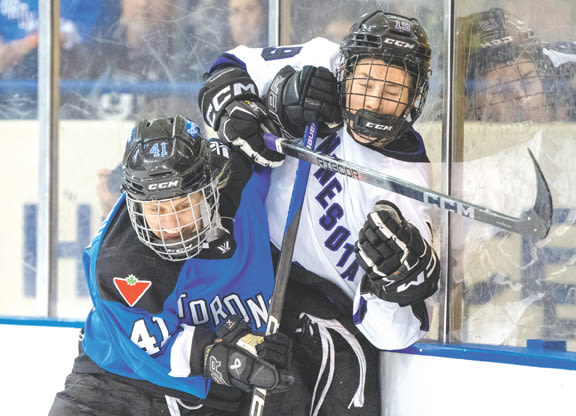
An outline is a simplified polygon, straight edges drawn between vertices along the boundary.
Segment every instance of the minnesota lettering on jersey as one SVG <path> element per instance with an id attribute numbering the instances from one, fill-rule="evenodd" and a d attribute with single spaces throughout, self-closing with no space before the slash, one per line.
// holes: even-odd
<path id="1" fill-rule="evenodd" d="M 321 168 L 313 172 L 313 176 L 323 188 L 314 197 L 317 202 L 324 210 L 324 214 L 318 220 L 320 226 L 325 230 L 330 233 L 324 241 L 324 246 L 333 252 L 341 254 L 335 266 L 340 270 L 339 274 L 344 279 L 351 281 L 355 280 L 359 267 L 353 255 L 354 251 L 355 238 L 351 238 L 351 232 L 344 225 L 339 224 L 339 220 L 344 216 L 344 209 L 339 203 L 331 201 L 335 196 L 343 190 L 342 185 L 339 178 L 335 172 Z M 330 154 L 335 157 L 334 150 L 341 144 L 341 139 L 337 134 L 333 133 L 324 139 L 316 150 L 324 154 Z"/>

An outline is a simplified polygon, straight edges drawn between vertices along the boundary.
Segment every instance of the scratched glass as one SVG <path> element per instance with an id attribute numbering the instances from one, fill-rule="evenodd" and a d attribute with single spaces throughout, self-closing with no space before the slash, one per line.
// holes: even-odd
<path id="1" fill-rule="evenodd" d="M 199 122 L 203 119 L 197 107 L 197 95 L 202 83 L 202 75 L 219 53 L 235 45 L 231 30 L 248 19 L 253 27 L 259 21 L 257 34 L 267 39 L 267 9 L 245 11 L 237 0 L 229 8 L 223 3 L 206 0 L 191 2 L 181 0 L 101 2 L 75 10 L 78 0 L 61 2 L 61 17 L 86 29 L 73 39 L 63 30 L 60 53 L 59 168 L 58 184 L 57 273 L 52 284 L 54 292 L 50 294 L 50 317 L 83 319 L 91 306 L 83 270 L 81 252 L 94 236 L 100 224 L 119 196 L 121 179 L 119 166 L 126 140 L 137 119 L 182 115 Z M 39 207 L 47 202 L 39 197 L 38 161 L 48 155 L 39 154 L 37 77 L 37 11 L 32 10 L 35 24 L 25 25 L 26 14 L 14 12 L 35 2 L 17 0 L 5 5 L 0 12 L 0 48 L 15 38 L 12 47 L 27 53 L 19 62 L 8 62 L 0 49 L 0 125 L 5 145 L 10 138 L 12 150 L 0 154 L 0 171 L 4 178 L 19 178 L 2 184 L 11 200 L 2 205 L 3 214 L 10 218 L 0 240 L 0 274 L 6 278 L 0 280 L 0 316 L 43 316 L 49 313 L 39 302 L 47 288 L 38 278 L 39 236 L 43 229 L 38 222 Z M 13 35 L 4 33 L 8 28 L 28 27 Z M 250 34 L 240 31 L 243 39 Z"/>
<path id="2" fill-rule="evenodd" d="M 547 237 L 541 240 L 455 216 L 453 222 L 450 280 L 450 341 L 525 347 L 527 338 L 565 340 L 570 351 L 576 350 L 576 303 L 573 259 L 575 254 L 574 211 L 576 195 L 573 185 L 576 171 L 569 155 L 574 152 L 575 117 L 566 108 L 573 105 L 576 68 L 576 51 L 567 47 L 566 40 L 573 40 L 575 5 L 559 1 L 544 10 L 536 1 L 513 1 L 457 2 L 456 9 L 458 18 L 457 51 L 455 73 L 462 111 L 456 115 L 457 130 L 452 182 L 455 196 L 505 214 L 520 218 L 545 201 L 537 200 L 535 172 L 528 151 L 532 151 L 549 185 L 553 204 L 552 226 Z"/>
<path id="3" fill-rule="evenodd" d="M 435 300 L 434 316 L 427 340 L 438 341 L 446 328 L 449 342 L 470 342 L 497 345 L 524 346 L 529 338 L 566 339 L 570 351 L 576 350 L 576 284 L 574 280 L 576 197 L 576 167 L 573 162 L 576 112 L 576 52 L 571 44 L 576 26 L 576 4 L 560 0 L 545 4 L 534 0 L 457 1 L 456 59 L 452 68 L 442 68 L 446 50 L 444 1 L 349 1 L 311 2 L 293 0 L 288 10 L 281 8 L 281 18 L 287 16 L 282 43 L 298 43 L 320 35 L 339 42 L 362 12 L 377 8 L 417 17 L 427 31 L 433 51 L 429 94 L 423 113 L 415 125 L 424 138 L 434 174 L 433 191 L 442 192 L 443 173 L 451 172 L 452 196 L 519 218 L 533 207 L 536 195 L 534 167 L 526 149 L 532 150 L 547 180 L 554 204 L 553 225 L 547 238 L 539 241 L 453 214 L 451 234 L 444 237 L 441 210 L 434 209 L 435 249 L 441 251 L 443 238 L 450 238 L 451 250 L 446 256 L 449 285 L 443 284 Z M 119 194 L 118 166 L 128 132 L 136 119 L 181 113 L 200 121 L 196 100 L 203 73 L 218 53 L 235 45 L 232 26 L 245 18 L 261 26 L 259 44 L 266 44 L 268 10 L 244 14 L 237 1 L 232 9 L 208 0 L 151 2 L 155 13 L 143 12 L 136 3 L 127 0 L 101 12 L 76 17 L 73 1 L 60 3 L 63 18 L 90 22 L 87 32 L 62 31 L 61 54 L 57 254 L 58 258 L 55 291 L 51 296 L 52 316 L 82 320 L 90 306 L 80 255 Z M 5 199 L 1 210 L 7 220 L 0 241 L 0 312 L 1 316 L 46 316 L 47 312 L 38 308 L 39 290 L 37 275 L 38 238 L 42 228 L 38 222 L 39 207 L 47 202 L 38 195 L 39 170 L 39 138 L 37 128 L 37 40 L 32 33 L 1 33 L 0 48 L 14 40 L 24 58 L 15 62 L 0 61 L 0 123 L 5 146 L 0 159 Z M 506 53 L 491 61 L 470 47 L 471 15 L 501 7 L 515 16 L 515 31 L 478 42 L 493 51 L 521 34 L 519 21 L 532 30 L 524 36 L 538 41 L 529 45 L 528 53 L 506 60 Z M 443 164 L 443 112 L 450 107 L 444 96 L 444 81 L 448 76 L 455 81 L 454 164 Z M 494 16 L 474 21 L 485 33 L 496 27 L 498 22 Z M 0 28 L 11 27 L 2 11 Z M 442 327 L 442 315 L 448 312 L 448 328 Z M 441 301 L 447 289 L 448 303 Z"/>

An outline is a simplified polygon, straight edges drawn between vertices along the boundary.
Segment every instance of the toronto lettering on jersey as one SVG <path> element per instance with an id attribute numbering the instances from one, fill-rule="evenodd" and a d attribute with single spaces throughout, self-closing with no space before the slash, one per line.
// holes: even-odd
<path id="1" fill-rule="evenodd" d="M 330 251 L 341 254 L 336 264 L 342 278 L 353 282 L 360 267 L 353 256 L 355 239 L 351 239 L 351 231 L 338 222 L 344 215 L 344 211 L 342 206 L 336 202 L 332 202 L 333 198 L 343 190 L 342 185 L 339 179 L 335 174 L 338 170 L 328 166 L 317 169 L 313 174 L 314 178 L 323 186 L 322 190 L 315 195 L 315 199 L 324 210 L 324 215 L 321 216 L 318 221 L 321 227 L 330 233 L 323 243 Z M 317 150 L 324 154 L 332 154 L 341 142 L 340 138 L 335 134 L 331 134 L 318 146 Z M 354 176 L 348 172 L 340 172 L 350 176 Z"/>
<path id="2" fill-rule="evenodd" d="M 178 312 L 179 318 L 194 325 L 199 325 L 210 324 L 215 327 L 232 315 L 237 315 L 242 317 L 247 321 L 253 322 L 256 330 L 260 329 L 265 325 L 268 315 L 268 304 L 261 293 L 246 299 L 242 299 L 240 295 L 233 293 L 227 295 L 223 297 L 216 296 L 212 299 L 189 299 L 188 293 L 182 293 L 178 300 Z"/>
<path id="3" fill-rule="evenodd" d="M 259 330 L 267 323 L 268 309 L 268 303 L 261 292 L 247 299 L 243 299 L 234 292 L 223 297 L 215 296 L 212 300 L 204 299 L 188 299 L 188 293 L 182 293 L 177 302 L 179 319 L 185 323 L 196 326 L 209 326 L 216 327 L 230 316 L 235 315 L 241 316 L 244 320 L 253 322 L 255 330 Z M 133 324 L 130 336 L 131 340 L 149 355 L 158 353 L 166 342 L 171 336 L 164 319 L 158 316 L 154 316 L 150 319 L 139 318 Z"/>

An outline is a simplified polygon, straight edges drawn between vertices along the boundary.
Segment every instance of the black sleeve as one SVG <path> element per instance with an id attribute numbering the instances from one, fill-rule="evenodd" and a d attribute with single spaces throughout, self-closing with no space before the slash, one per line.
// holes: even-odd
<path id="1" fill-rule="evenodd" d="M 212 164 L 214 171 L 219 175 L 224 186 L 220 188 L 219 213 L 222 219 L 222 223 L 227 229 L 232 230 L 229 226 L 233 219 L 240 204 L 242 192 L 245 186 L 252 174 L 252 161 L 243 153 L 227 146 L 218 139 L 211 140 L 212 158 Z"/>

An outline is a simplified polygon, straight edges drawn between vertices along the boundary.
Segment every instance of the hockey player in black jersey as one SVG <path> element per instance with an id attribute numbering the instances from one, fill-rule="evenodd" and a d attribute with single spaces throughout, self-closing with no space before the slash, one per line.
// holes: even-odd
<path id="1" fill-rule="evenodd" d="M 380 413 L 380 391 L 378 369 L 379 351 L 405 348 L 420 339 L 428 329 L 430 317 L 427 303 L 436 290 L 439 278 L 439 263 L 431 244 L 431 231 L 427 210 L 423 204 L 325 169 L 312 168 L 308 179 L 281 327 L 294 335 L 294 352 L 303 388 L 290 388 L 286 401 L 303 403 L 311 415 L 374 415 Z M 273 119 L 287 137 L 302 137 L 306 124 L 319 120 L 318 143 L 315 150 L 430 188 L 430 166 L 422 139 L 412 126 L 421 113 L 427 94 L 431 51 L 425 31 L 417 20 L 378 10 L 362 16 L 339 45 L 322 38 L 316 38 L 304 44 L 257 49 L 241 46 L 222 54 L 211 66 L 198 99 L 205 119 L 227 143 L 246 153 L 258 164 L 273 167 L 271 186 L 266 203 L 273 250 L 280 250 L 297 161 L 267 149 L 262 139 L 262 122 Z"/>
<path id="2" fill-rule="evenodd" d="M 281 333 L 264 337 L 268 304 L 274 284 L 267 223 L 261 221 L 269 178 L 268 169 L 252 168 L 249 159 L 216 140 L 208 141 L 201 134 L 197 125 L 181 116 L 141 121 L 134 129 L 126 147 L 123 162 L 124 192 L 82 257 L 93 306 L 82 330 L 79 354 L 62 392 L 57 393 L 50 416 L 95 415 L 232 415 L 243 414 L 250 404 L 250 391 L 256 386 L 274 390 L 291 382 L 287 368 L 291 354 L 291 341 Z"/>

